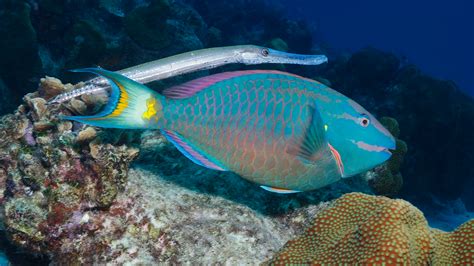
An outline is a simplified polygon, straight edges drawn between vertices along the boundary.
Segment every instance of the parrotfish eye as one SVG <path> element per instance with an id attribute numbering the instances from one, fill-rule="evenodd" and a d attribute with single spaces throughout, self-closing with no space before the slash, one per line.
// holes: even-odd
<path id="1" fill-rule="evenodd" d="M 267 57 L 269 54 L 269 50 L 265 48 L 263 50 L 262 48 L 261 54 L 265 57 Z"/>
<path id="2" fill-rule="evenodd" d="M 359 119 L 359 124 L 364 127 L 365 127 L 369 126 L 370 122 L 370 118 L 366 115 L 364 114 L 363 113 Z"/>

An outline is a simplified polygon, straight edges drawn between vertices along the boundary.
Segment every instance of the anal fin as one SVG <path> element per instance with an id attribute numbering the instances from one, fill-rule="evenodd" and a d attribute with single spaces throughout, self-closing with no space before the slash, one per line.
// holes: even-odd
<path id="1" fill-rule="evenodd" d="M 192 161 L 197 164 L 204 167 L 215 170 L 224 171 L 228 171 L 222 165 L 199 150 L 187 140 L 177 133 L 173 131 L 167 130 L 162 130 L 162 134 L 184 155 Z"/>

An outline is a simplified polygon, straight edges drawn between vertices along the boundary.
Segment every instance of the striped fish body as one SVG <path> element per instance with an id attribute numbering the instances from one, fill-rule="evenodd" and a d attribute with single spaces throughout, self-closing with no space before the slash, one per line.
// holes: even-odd
<path id="1" fill-rule="evenodd" d="M 301 191 L 315 189 L 337 181 L 341 176 L 337 163 L 327 144 L 314 153 L 311 162 L 298 156 L 298 148 L 302 143 L 311 124 L 315 122 L 312 118 L 315 106 L 320 98 L 326 99 L 330 89 L 320 83 L 280 72 L 260 71 L 252 72 L 234 72 L 215 75 L 213 79 L 197 80 L 179 87 L 172 88 L 166 93 L 174 99 L 167 98 L 163 104 L 163 118 L 159 126 L 177 134 L 212 162 L 219 168 L 232 171 L 251 181 L 267 186 Z M 206 87 L 185 98 L 179 96 L 180 92 L 187 93 L 194 88 Z M 324 128 L 324 125 L 314 125 L 318 128 Z"/>

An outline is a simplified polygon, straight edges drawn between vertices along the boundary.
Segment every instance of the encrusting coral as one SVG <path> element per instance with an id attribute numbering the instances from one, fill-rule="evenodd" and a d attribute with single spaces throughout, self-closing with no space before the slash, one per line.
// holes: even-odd
<path id="1" fill-rule="evenodd" d="M 447 233 L 434 229 L 430 229 L 422 213 L 414 206 L 404 200 L 395 200 L 380 196 L 372 196 L 359 193 L 349 193 L 334 201 L 330 207 L 317 214 L 314 220 L 304 234 L 288 242 L 269 263 L 277 265 L 292 264 L 364 264 L 396 265 L 401 264 L 424 265 L 431 263 L 435 265 L 453 264 L 457 265 L 472 263 L 474 243 L 474 220 L 462 225 L 454 233 Z"/>
<path id="2" fill-rule="evenodd" d="M 433 255 L 430 261 L 431 265 L 474 265 L 474 220 L 471 220 L 458 227 L 455 231 L 451 233 L 444 232 L 436 229 L 432 229 L 433 243 Z"/>

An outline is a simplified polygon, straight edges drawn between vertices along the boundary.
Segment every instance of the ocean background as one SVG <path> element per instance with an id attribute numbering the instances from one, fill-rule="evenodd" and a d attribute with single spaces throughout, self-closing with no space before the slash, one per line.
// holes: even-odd
<path id="1" fill-rule="evenodd" d="M 474 2 L 467 0 L 456 0 L 448 3 L 444 1 L 411 1 L 407 0 L 395 1 L 378 1 L 374 0 L 354 1 L 337 0 L 333 1 L 280 0 L 281 7 L 286 10 L 289 17 L 306 20 L 314 28 L 314 35 L 321 43 L 325 43 L 337 52 L 353 52 L 367 46 L 372 46 L 394 53 L 407 62 L 415 64 L 429 74 L 442 79 L 452 80 L 462 89 L 474 96 L 474 18 L 472 14 L 474 7 Z"/>
<path id="2" fill-rule="evenodd" d="M 157 91 L 195 78 L 229 70 L 248 69 L 277 69 L 315 79 L 354 99 L 379 118 L 389 116 L 398 120 L 400 134 L 398 138 L 407 143 L 407 150 L 397 172 L 396 184 L 385 187 L 386 194 L 369 189 L 359 178 L 318 191 L 285 196 L 268 194 L 256 186 L 233 175 L 218 175 L 194 165 L 172 148 L 164 148 L 159 137 L 147 132 L 141 137 L 113 132 L 117 137 L 113 145 L 126 144 L 145 152 L 131 167 L 134 178 L 152 175 L 159 185 L 172 185 L 192 191 L 197 199 L 202 193 L 208 201 L 225 199 L 236 205 L 243 206 L 266 218 L 331 200 L 349 191 L 359 191 L 407 200 L 423 212 L 431 227 L 450 231 L 474 217 L 474 142 L 472 135 L 474 126 L 474 1 L 467 0 L 441 1 L 387 1 L 365 0 L 361 1 L 259 0 L 67 0 L 0 0 L 0 75 L 0 115 L 12 114 L 22 104 L 31 100 L 23 97 L 37 90 L 40 79 L 46 76 L 58 77 L 64 83 L 76 83 L 91 77 L 71 74 L 68 69 L 96 66 L 117 70 L 183 52 L 211 47 L 246 44 L 260 45 L 290 52 L 327 55 L 330 62 L 321 66 L 295 66 L 269 65 L 249 66 L 233 65 L 186 75 L 150 84 Z M 10 236 L 2 226 L 0 241 L 0 265 L 48 264 L 48 256 L 35 255 L 11 244 Z M 2 204 L 18 192 L 11 183 L 4 182 Z M 159 151 L 167 155 L 157 155 L 153 148 L 161 144 Z M 43 132 L 34 137 L 45 137 Z M 179 195 L 187 193 L 177 189 Z M 155 168 L 155 161 L 162 163 Z M 240 191 L 232 191 L 235 185 Z"/>

